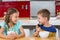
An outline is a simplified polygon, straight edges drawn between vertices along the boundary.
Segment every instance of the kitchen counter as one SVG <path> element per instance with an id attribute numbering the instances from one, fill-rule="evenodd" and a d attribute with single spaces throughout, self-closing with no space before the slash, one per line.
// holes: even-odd
<path id="1" fill-rule="evenodd" d="M 21 21 L 23 26 L 36 26 L 38 23 L 37 19 L 33 19 L 32 18 L 28 19 L 23 19 L 25 20 L 21 19 L 19 20 Z M 59 25 L 60 27 L 60 19 L 56 19 L 56 17 L 51 17 L 49 23 L 53 25 L 55 25 L 55 26 L 60 28 Z M 2 21 L 4 20 L 0 20 L 0 24 Z"/>

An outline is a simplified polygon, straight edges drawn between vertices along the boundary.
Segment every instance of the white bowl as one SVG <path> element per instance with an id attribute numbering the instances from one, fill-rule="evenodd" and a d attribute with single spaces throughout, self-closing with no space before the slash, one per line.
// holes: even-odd
<path id="1" fill-rule="evenodd" d="M 41 31 L 40 33 L 39 31 L 39 36 L 42 38 L 47 38 L 49 36 L 49 32 L 47 31 Z"/>

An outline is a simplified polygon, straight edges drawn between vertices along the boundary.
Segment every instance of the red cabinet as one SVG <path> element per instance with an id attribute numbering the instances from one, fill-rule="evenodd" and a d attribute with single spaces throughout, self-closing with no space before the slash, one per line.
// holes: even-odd
<path id="1" fill-rule="evenodd" d="M 4 11 L 5 13 L 7 9 L 10 8 L 14 8 L 18 9 L 19 13 L 20 11 L 19 17 L 30 17 L 30 2 L 28 1 L 21 1 L 19 2 L 0 2 L 0 17 L 3 17 L 4 15 Z"/>
<path id="2" fill-rule="evenodd" d="M 60 12 L 60 5 L 57 5 L 56 7 L 56 11 L 59 12 Z"/>

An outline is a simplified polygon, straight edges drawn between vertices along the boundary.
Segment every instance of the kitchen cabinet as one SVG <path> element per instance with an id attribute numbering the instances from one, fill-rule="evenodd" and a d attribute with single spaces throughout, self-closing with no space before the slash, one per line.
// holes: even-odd
<path id="1" fill-rule="evenodd" d="M 3 2 L 8 1 L 31 1 L 29 0 L 2 0 Z"/>
<path id="2" fill-rule="evenodd" d="M 60 0 L 56 0 L 56 16 L 58 16 L 59 15 L 60 17 Z"/>
<path id="3" fill-rule="evenodd" d="M 8 8 L 16 8 L 19 12 L 19 17 L 30 17 L 30 1 L 20 1 L 18 2 L 0 2 L 0 17 L 3 17 L 4 16 L 4 12 L 6 12 Z"/>

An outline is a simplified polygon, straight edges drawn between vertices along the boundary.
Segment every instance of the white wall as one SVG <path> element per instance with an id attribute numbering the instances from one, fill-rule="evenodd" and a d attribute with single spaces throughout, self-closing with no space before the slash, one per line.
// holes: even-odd
<path id="1" fill-rule="evenodd" d="M 31 1 L 30 4 L 31 4 L 30 6 L 31 8 L 30 9 L 31 13 L 30 11 L 31 15 L 32 16 L 36 16 L 38 11 L 38 10 L 43 9 L 44 9 L 44 8 L 49 10 L 51 12 L 51 16 L 55 16 L 55 1 Z"/>
<path id="2" fill-rule="evenodd" d="M 53 0 L 30 0 L 33 1 L 55 1 Z"/>

